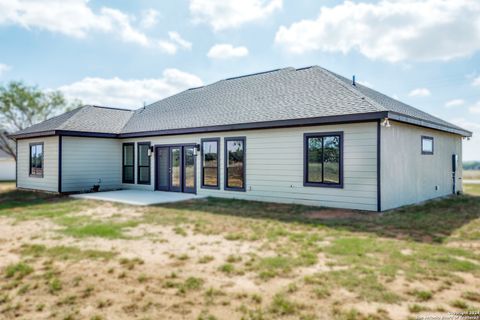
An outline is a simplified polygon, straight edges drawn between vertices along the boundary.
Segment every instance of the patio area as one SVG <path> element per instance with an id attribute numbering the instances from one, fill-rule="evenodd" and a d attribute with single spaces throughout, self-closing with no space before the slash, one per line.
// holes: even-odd
<path id="1" fill-rule="evenodd" d="M 204 198 L 204 197 L 193 194 L 172 192 L 155 191 L 133 190 L 119 190 L 115 191 L 110 191 L 93 193 L 77 194 L 71 195 L 71 197 L 81 199 L 89 199 L 94 200 L 116 202 L 142 206 L 176 202 Z"/>

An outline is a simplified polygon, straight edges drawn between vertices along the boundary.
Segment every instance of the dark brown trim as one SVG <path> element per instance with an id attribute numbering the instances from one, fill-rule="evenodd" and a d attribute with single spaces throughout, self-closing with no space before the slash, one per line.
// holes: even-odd
<path id="1" fill-rule="evenodd" d="M 62 141 L 62 135 L 59 135 L 58 152 L 58 192 L 61 193 L 62 193 Z"/>
<path id="2" fill-rule="evenodd" d="M 29 177 L 36 178 L 42 178 L 44 177 L 45 163 L 45 149 L 44 142 L 31 142 L 33 143 L 29 143 L 29 169 L 28 167 L 29 173 Z M 31 147 L 35 145 L 42 145 L 42 173 L 40 174 L 32 174 L 32 160 Z"/>
<path id="3" fill-rule="evenodd" d="M 15 139 L 24 139 L 28 138 L 49 136 L 61 134 L 65 136 L 108 138 L 122 138 L 144 137 L 168 135 L 176 135 L 196 133 L 218 132 L 225 131 L 234 131 L 252 129 L 262 129 L 303 126 L 309 126 L 325 124 L 337 124 L 355 122 L 365 122 L 374 121 L 385 118 L 390 118 L 393 120 L 418 126 L 446 132 L 458 134 L 467 137 L 472 136 L 472 132 L 437 124 L 431 121 L 425 120 L 391 111 L 374 112 L 342 115 L 320 117 L 296 119 L 267 121 L 225 125 L 176 129 L 147 131 L 118 134 L 108 133 L 61 130 L 52 130 L 14 135 L 14 134 L 8 136 Z"/>
<path id="4" fill-rule="evenodd" d="M 151 160 L 149 157 L 149 165 L 148 165 L 149 170 L 148 181 L 140 181 L 140 168 L 146 168 L 147 166 L 141 166 L 140 163 L 140 146 L 143 145 L 147 145 L 150 149 L 151 143 L 152 142 L 138 142 L 137 145 L 137 184 L 146 185 L 150 185 L 151 183 Z"/>
<path id="5" fill-rule="evenodd" d="M 377 123 L 377 211 L 381 213 L 381 127 L 382 129 L 381 124 L 379 120 Z"/>
<path id="6" fill-rule="evenodd" d="M 241 191 L 245 192 L 246 190 L 246 181 L 247 183 L 246 174 L 247 157 L 246 152 L 246 139 L 245 135 L 240 137 L 225 137 L 224 140 L 224 190 L 229 191 Z M 228 187 L 228 174 L 227 170 L 228 162 L 228 154 L 227 145 L 228 141 L 243 141 L 243 188 L 238 188 Z"/>
<path id="7" fill-rule="evenodd" d="M 308 118 L 285 120 L 268 121 L 226 125 L 177 129 L 151 131 L 128 133 L 124 133 L 119 135 L 120 138 L 143 137 L 169 135 L 176 135 L 196 133 L 201 133 L 244 130 L 251 129 L 264 129 L 290 127 L 303 126 L 311 126 L 325 124 L 336 124 L 354 122 L 368 122 L 385 118 L 388 112 L 378 112 L 344 115 Z"/>
<path id="8" fill-rule="evenodd" d="M 132 143 L 123 143 L 122 146 L 122 157 L 121 161 L 122 165 L 122 183 L 125 184 L 134 184 L 135 182 L 135 143 L 131 142 Z M 132 154 L 133 160 L 133 164 L 131 165 L 125 165 L 124 163 L 125 151 L 125 147 L 128 146 L 133 146 L 133 156 Z M 126 180 L 125 177 L 125 167 L 132 167 L 132 180 Z"/>
<path id="9" fill-rule="evenodd" d="M 201 147 L 200 169 L 201 171 L 201 188 L 204 189 L 220 189 L 220 162 L 221 164 L 220 157 L 220 150 L 221 144 L 220 146 L 221 139 L 219 138 L 203 138 L 200 143 Z M 204 154 L 203 143 L 205 142 L 216 142 L 217 144 L 217 184 L 216 186 L 204 185 Z"/>
<path id="10" fill-rule="evenodd" d="M 344 144 L 344 131 L 337 131 L 335 132 L 324 132 L 304 133 L 303 142 L 303 177 L 303 185 L 309 187 L 315 187 L 338 188 L 343 188 L 344 172 L 344 162 L 343 158 L 344 150 L 343 144 Z M 322 182 L 323 183 L 308 182 L 308 139 L 314 137 L 325 137 L 328 136 L 340 136 L 339 147 L 339 183 L 328 183 Z M 323 163 L 322 165 L 322 171 L 323 169 Z"/>
<path id="11" fill-rule="evenodd" d="M 434 153 L 434 137 L 428 136 L 423 136 L 422 134 L 421 139 L 421 154 L 424 155 L 433 155 Z M 423 148 L 423 140 L 431 140 L 432 142 L 432 151 L 424 151 Z"/>
<path id="12" fill-rule="evenodd" d="M 457 134 L 466 137 L 472 137 L 472 132 L 466 130 L 460 129 L 438 124 L 434 122 L 403 114 L 397 112 L 389 111 L 387 116 L 392 120 L 417 126 L 445 132 Z"/>

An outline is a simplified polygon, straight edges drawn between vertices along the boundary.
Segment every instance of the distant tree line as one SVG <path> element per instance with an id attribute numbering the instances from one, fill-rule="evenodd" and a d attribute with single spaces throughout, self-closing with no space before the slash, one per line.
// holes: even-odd
<path id="1" fill-rule="evenodd" d="M 480 161 L 470 161 L 466 162 L 463 162 L 463 169 L 466 170 L 480 170 Z"/>

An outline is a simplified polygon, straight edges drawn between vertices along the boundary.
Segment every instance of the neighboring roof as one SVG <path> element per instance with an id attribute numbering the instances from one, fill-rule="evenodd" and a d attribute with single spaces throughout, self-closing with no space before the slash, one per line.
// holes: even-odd
<path id="1" fill-rule="evenodd" d="M 45 130 L 66 130 L 115 134 L 120 137 L 153 135 L 266 127 L 274 124 L 279 126 L 284 125 L 325 123 L 329 121 L 347 121 L 380 119 L 384 117 L 467 136 L 472 136 L 470 132 L 359 84 L 353 85 L 350 80 L 317 66 L 299 69 L 287 68 L 222 80 L 206 86 L 190 89 L 164 99 L 135 111 L 88 106 L 57 117 L 27 129 L 13 136 Z"/>
<path id="2" fill-rule="evenodd" d="M 26 135 L 40 133 L 48 134 L 49 132 L 56 131 L 95 132 L 93 133 L 119 134 L 127 122 L 134 113 L 134 111 L 130 110 L 112 108 L 86 105 L 47 120 L 15 133 L 12 136 Z"/>

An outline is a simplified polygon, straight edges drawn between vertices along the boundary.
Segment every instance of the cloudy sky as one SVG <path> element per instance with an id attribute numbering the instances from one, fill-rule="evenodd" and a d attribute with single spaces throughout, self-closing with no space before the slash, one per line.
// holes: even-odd
<path id="1" fill-rule="evenodd" d="M 464 143 L 464 159 L 480 161 L 480 0 L 400 0 L 366 1 L 304 0 L 180 0 L 176 1 L 0 0 L 0 83 L 21 80 L 44 89 L 60 89 L 69 97 L 81 99 L 84 103 L 131 108 L 136 108 L 180 91 L 228 77 L 290 66 L 297 67 L 319 65 L 348 77 L 355 74 L 359 82 L 472 131 L 477 135 Z"/>

